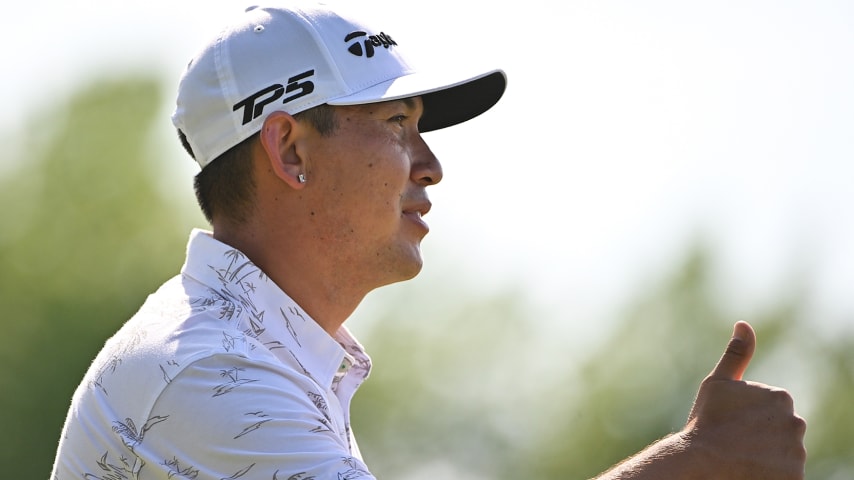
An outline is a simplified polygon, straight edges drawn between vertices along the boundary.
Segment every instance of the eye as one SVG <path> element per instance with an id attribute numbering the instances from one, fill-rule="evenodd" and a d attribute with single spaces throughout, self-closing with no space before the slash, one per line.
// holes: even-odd
<path id="1" fill-rule="evenodd" d="M 408 119 L 408 116 L 407 116 L 403 114 L 399 114 L 390 118 L 389 121 L 393 123 L 396 123 L 402 126 L 404 122 Z"/>

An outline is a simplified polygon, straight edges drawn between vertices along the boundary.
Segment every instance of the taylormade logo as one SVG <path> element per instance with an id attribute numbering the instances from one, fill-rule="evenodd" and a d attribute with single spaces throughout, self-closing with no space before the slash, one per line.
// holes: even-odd
<path id="1" fill-rule="evenodd" d="M 356 56 L 370 58 L 374 56 L 375 48 L 379 47 L 383 47 L 387 49 L 391 46 L 397 44 L 390 36 L 382 32 L 376 35 L 369 35 L 363 31 L 354 31 L 345 37 L 345 43 L 358 39 L 347 48 L 349 52 Z M 361 37 L 365 37 L 363 41 Z"/>

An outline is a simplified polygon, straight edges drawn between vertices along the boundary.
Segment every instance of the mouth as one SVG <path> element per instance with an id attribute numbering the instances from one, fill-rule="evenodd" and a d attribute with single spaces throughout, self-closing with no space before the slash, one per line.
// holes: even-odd
<path id="1" fill-rule="evenodd" d="M 426 231 L 430 230 L 428 226 L 422 217 L 430 211 L 431 205 L 429 201 L 419 203 L 406 208 L 402 212 L 404 216 L 420 226 Z"/>
<path id="2" fill-rule="evenodd" d="M 404 202 L 402 209 L 404 215 L 412 215 L 416 214 L 420 218 L 427 214 L 432 209 L 432 203 L 426 198 L 414 198 Z"/>

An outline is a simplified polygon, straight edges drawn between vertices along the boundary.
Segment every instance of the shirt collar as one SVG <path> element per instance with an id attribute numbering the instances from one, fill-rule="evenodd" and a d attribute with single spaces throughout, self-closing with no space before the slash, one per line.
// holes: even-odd
<path id="1" fill-rule="evenodd" d="M 240 327 L 247 335 L 255 338 L 275 355 L 289 362 L 292 355 L 306 372 L 321 385 L 330 386 L 334 380 L 355 366 L 362 370 L 368 365 L 362 379 L 367 377 L 371 362 L 360 345 L 343 325 L 334 339 L 325 331 L 263 272 L 240 251 L 213 238 L 210 232 L 194 228 L 188 242 L 186 262 L 181 273 L 198 281 L 240 308 L 243 314 L 238 316 L 245 324 Z"/>

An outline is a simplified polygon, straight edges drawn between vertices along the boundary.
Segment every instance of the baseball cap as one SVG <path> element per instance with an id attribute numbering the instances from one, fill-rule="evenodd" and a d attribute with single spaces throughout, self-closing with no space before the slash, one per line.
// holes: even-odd
<path id="1" fill-rule="evenodd" d="M 404 48 L 396 42 L 393 30 L 367 24 L 338 8 L 333 10 L 325 5 L 287 2 L 250 7 L 232 24 L 224 29 L 191 60 L 179 83 L 176 108 L 172 116 L 173 124 L 185 135 L 197 161 L 202 168 L 227 150 L 259 131 L 267 115 L 275 110 L 294 114 L 322 104 L 339 105 L 364 104 L 419 96 L 423 99 L 424 113 L 418 127 L 424 132 L 440 129 L 466 121 L 488 110 L 501 98 L 506 86 L 506 74 L 500 69 L 472 72 L 443 68 L 430 72 L 419 71 L 403 55 Z"/>

